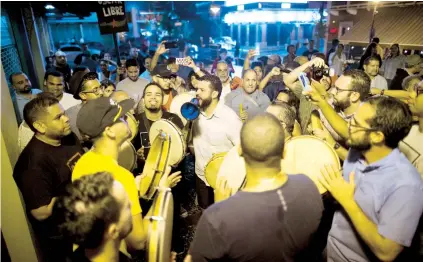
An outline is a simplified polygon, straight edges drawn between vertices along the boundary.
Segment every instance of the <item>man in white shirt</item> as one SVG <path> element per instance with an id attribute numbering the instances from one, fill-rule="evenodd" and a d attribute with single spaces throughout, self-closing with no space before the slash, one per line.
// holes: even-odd
<path id="1" fill-rule="evenodd" d="M 65 83 L 64 78 L 62 73 L 57 71 L 48 71 L 45 73 L 44 80 L 44 91 L 47 92 L 51 93 L 58 99 L 64 110 L 66 110 L 73 106 L 74 106 L 81 103 L 81 102 L 75 99 L 72 94 L 66 93 L 64 91 Z"/>
<path id="2" fill-rule="evenodd" d="M 196 188 L 199 206 L 204 209 L 211 205 L 214 201 L 214 194 L 212 189 L 207 183 L 205 179 L 204 170 L 206 164 L 212 158 L 213 154 L 224 152 L 228 152 L 232 148 L 240 142 L 240 132 L 242 125 L 241 121 L 234 111 L 223 103 L 219 103 L 219 99 L 222 91 L 222 84 L 218 77 L 207 74 L 199 79 L 196 95 L 199 101 L 200 113 L 199 117 L 193 123 L 192 133 L 195 156 Z"/>
<path id="3" fill-rule="evenodd" d="M 224 101 L 222 102 L 224 103 L 226 95 L 230 93 L 231 91 L 231 86 L 229 74 L 229 68 L 228 64 L 224 61 L 219 61 L 217 64 L 215 73 L 216 75 L 220 80 L 222 84 L 222 92 L 220 97 L 220 101 Z"/>
<path id="4" fill-rule="evenodd" d="M 145 88 L 145 86 L 150 82 L 146 79 L 139 77 L 140 67 L 136 59 L 132 58 L 126 61 L 126 68 L 128 77 L 118 83 L 116 89 L 124 91 L 130 95 L 133 98 L 137 105 L 141 99 Z"/>
<path id="5" fill-rule="evenodd" d="M 364 70 L 371 80 L 371 88 L 377 88 L 382 90 L 386 90 L 388 89 L 387 80 L 382 76 L 377 73 L 379 73 L 380 63 L 377 57 L 373 56 L 369 56 L 364 62 L 364 67 L 363 65 Z"/>
<path id="6" fill-rule="evenodd" d="M 14 72 L 9 77 L 9 81 L 12 86 L 12 99 L 15 95 L 16 100 L 15 111 L 17 119 L 19 125 L 23 120 L 23 109 L 26 104 L 33 98 L 34 98 L 36 94 L 43 92 L 38 89 L 32 89 L 32 84 L 27 75 L 22 72 Z"/>
<path id="7" fill-rule="evenodd" d="M 420 174 L 423 179 L 423 81 L 421 81 L 414 90 L 410 90 L 410 101 L 408 104 L 413 116 L 417 118 L 418 122 L 412 126 L 410 131 L 408 135 L 401 141 L 399 145 L 399 149 L 416 168 Z"/>

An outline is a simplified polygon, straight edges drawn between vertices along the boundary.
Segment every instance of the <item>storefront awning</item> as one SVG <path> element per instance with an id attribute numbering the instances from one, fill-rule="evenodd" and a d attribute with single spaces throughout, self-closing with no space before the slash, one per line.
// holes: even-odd
<path id="1" fill-rule="evenodd" d="M 403 7 L 379 8 L 375 18 L 374 26 L 375 30 L 375 36 L 379 37 L 381 45 L 390 45 L 397 42 L 403 48 L 423 49 L 423 5 L 417 5 L 412 7 Z M 344 35 L 339 38 L 342 43 L 359 44 L 368 44 L 372 20 L 373 11 L 360 10 L 357 15 L 360 16 L 360 20 Z"/>

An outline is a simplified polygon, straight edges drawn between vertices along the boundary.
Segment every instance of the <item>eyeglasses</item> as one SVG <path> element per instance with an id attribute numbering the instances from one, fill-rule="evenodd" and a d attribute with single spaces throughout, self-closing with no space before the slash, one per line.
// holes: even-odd
<path id="1" fill-rule="evenodd" d="M 349 127 L 353 127 L 357 129 L 362 129 L 358 131 L 363 131 L 372 132 L 379 131 L 378 129 L 372 128 L 363 127 L 363 126 L 356 124 L 357 122 L 355 119 L 354 115 L 353 117 L 349 119 L 348 123 Z M 352 122 L 354 119 L 354 125 Z"/>
<path id="2" fill-rule="evenodd" d="M 338 92 L 346 91 L 355 92 L 353 90 L 347 89 L 342 89 L 335 86 L 334 87 L 336 91 L 336 94 L 340 93 Z"/>
<path id="3" fill-rule="evenodd" d="M 101 86 L 99 87 L 97 87 L 90 91 L 84 91 L 81 93 L 92 93 L 98 95 L 102 94 L 104 90 L 105 89 Z"/>

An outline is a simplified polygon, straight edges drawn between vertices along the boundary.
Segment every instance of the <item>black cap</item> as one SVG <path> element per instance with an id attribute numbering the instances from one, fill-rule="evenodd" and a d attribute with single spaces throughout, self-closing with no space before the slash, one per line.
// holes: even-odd
<path id="1" fill-rule="evenodd" d="M 135 103 L 132 99 L 123 100 L 119 104 L 109 98 L 101 97 L 96 99 L 88 101 L 82 106 L 77 116 L 76 124 L 81 133 L 90 137 L 91 138 L 96 137 L 104 131 L 106 127 L 113 125 L 115 123 L 130 110 L 134 107 Z"/>
<path id="2" fill-rule="evenodd" d="M 78 100 L 81 100 L 79 94 L 81 91 L 82 87 L 82 83 L 84 79 L 98 79 L 98 74 L 95 72 L 86 72 L 88 73 L 82 72 L 82 74 L 77 74 L 80 72 L 77 72 L 74 79 L 71 79 L 74 81 L 72 81 L 74 86 L 73 89 L 73 97 Z"/>
<path id="3" fill-rule="evenodd" d="M 151 76 L 157 76 L 157 75 L 164 78 L 169 78 L 175 76 L 176 76 L 176 74 L 171 72 L 168 68 L 167 65 L 161 64 L 162 65 L 157 65 L 151 73 Z"/>

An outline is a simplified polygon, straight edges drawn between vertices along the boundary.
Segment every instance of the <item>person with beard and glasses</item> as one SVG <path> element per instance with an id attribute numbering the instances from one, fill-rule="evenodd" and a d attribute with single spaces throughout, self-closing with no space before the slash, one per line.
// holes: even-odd
<path id="1" fill-rule="evenodd" d="M 62 106 L 66 110 L 72 107 L 81 103 L 81 102 L 74 98 L 72 94 L 64 92 L 64 89 L 66 85 L 63 74 L 61 72 L 57 71 L 48 71 L 45 73 L 43 85 L 44 83 L 44 91 L 52 93 L 59 101 Z"/>
<path id="2" fill-rule="evenodd" d="M 242 88 L 238 88 L 226 96 L 225 103 L 228 107 L 232 108 L 243 121 L 247 120 L 248 117 L 253 117 L 258 114 L 264 112 L 270 104 L 270 100 L 268 96 L 258 89 L 257 75 L 255 71 L 250 69 L 245 72 L 243 78 Z"/>
<path id="3" fill-rule="evenodd" d="M 72 180 L 74 181 L 84 176 L 94 174 L 98 172 L 109 172 L 113 178 L 121 183 L 129 197 L 131 204 L 131 210 L 133 229 L 129 235 L 124 239 L 129 252 L 132 252 L 144 249 L 147 235 L 143 220 L 142 211 L 139 200 L 139 192 L 138 187 L 144 176 L 140 175 L 135 178 L 131 172 L 118 165 L 117 161 L 119 150 L 123 142 L 127 141 L 131 136 L 131 132 L 126 121 L 126 113 L 132 109 L 135 102 L 131 99 L 124 100 L 118 103 L 109 98 L 102 97 L 97 99 L 88 101 L 82 107 L 77 118 L 77 125 L 81 133 L 89 137 L 93 143 L 93 147 L 79 159 L 75 166 L 72 176 Z M 166 188 L 175 186 L 180 180 L 179 171 L 169 176 L 171 170 L 168 167 L 159 185 L 160 188 Z M 146 215 L 149 216 L 150 212 Z"/>
<path id="4" fill-rule="evenodd" d="M 13 177 L 23 197 L 25 203 L 27 215 L 39 244 L 41 253 L 45 261 L 65 261 L 65 256 L 72 251 L 72 244 L 64 240 L 58 231 L 53 208 L 56 198 L 65 192 L 65 188 L 71 181 L 71 174 L 76 162 L 84 152 L 79 142 L 72 133 L 69 123 L 69 118 L 65 115 L 65 111 L 57 99 L 49 93 L 42 93 L 25 105 L 24 112 L 24 117 L 27 124 L 35 134 L 20 155 L 13 171 Z"/>
<path id="5" fill-rule="evenodd" d="M 412 115 L 406 104 L 394 98 L 384 96 L 372 97 L 361 103 L 347 124 L 312 85 L 312 90 L 307 93 L 311 100 L 320 107 L 323 113 L 335 130 L 346 140 L 350 150 L 341 170 L 335 170 L 331 165 L 322 170 L 322 176 L 319 180 L 342 207 L 335 214 L 328 240 L 327 252 L 329 261 L 417 261 L 413 255 L 415 244 L 413 240 L 423 209 L 423 182 L 417 170 L 399 150 L 398 145 L 409 133 L 412 121 Z"/>
<path id="6" fill-rule="evenodd" d="M 128 262 L 132 260 L 118 250 L 121 242 L 132 230 L 132 221 L 130 209 L 130 202 L 127 194 L 121 183 L 114 181 L 112 175 L 106 172 L 102 172 L 80 178 L 67 188 L 66 193 L 57 199 L 54 209 L 60 216 L 59 221 L 59 229 L 66 238 L 79 246 L 70 257 L 70 261 L 80 262 L 99 261 L 122 262 Z"/>
<path id="7" fill-rule="evenodd" d="M 311 179 L 302 174 L 296 175 L 289 175 L 281 171 L 281 161 L 285 142 L 283 129 L 279 119 L 268 113 L 263 113 L 247 121 L 242 128 L 240 134 L 240 145 L 237 152 L 245 160 L 246 178 L 246 184 L 241 190 L 229 198 L 213 205 L 204 211 L 198 223 L 193 241 L 189 252 L 194 262 L 205 261 L 310 261 L 301 258 L 307 254 L 307 249 L 314 234 L 318 228 L 321 219 L 323 208 L 321 197 L 316 186 Z"/>
<path id="8" fill-rule="evenodd" d="M 222 84 L 219 78 L 210 74 L 206 74 L 199 79 L 196 94 L 199 103 L 200 113 L 199 117 L 193 122 L 192 133 L 192 141 L 194 148 L 195 160 L 196 188 L 198 199 L 198 203 L 201 208 L 205 209 L 214 202 L 214 196 L 213 189 L 207 184 L 204 173 L 205 166 L 214 154 L 228 151 L 240 142 L 239 137 L 242 124 L 241 120 L 232 109 L 228 107 L 223 103 L 219 103 L 222 88 Z"/>
<path id="9" fill-rule="evenodd" d="M 175 73 L 170 70 L 167 65 L 162 64 L 158 65 L 157 65 L 151 73 L 154 84 L 155 83 L 163 90 L 164 94 L 162 104 L 162 109 L 166 111 L 169 111 L 170 107 L 171 104 L 173 99 L 179 93 L 174 89 L 172 87 L 172 78 L 173 78 L 177 77 Z"/>
<path id="10" fill-rule="evenodd" d="M 85 138 L 81 134 L 77 126 L 77 117 L 80 110 L 84 104 L 88 101 L 96 99 L 103 96 L 104 92 L 103 88 L 99 82 L 97 73 L 93 72 L 89 72 L 84 74 L 78 74 L 78 78 L 74 81 L 77 87 L 74 93 L 73 97 L 82 102 L 66 110 L 66 113 L 70 119 L 70 123 L 72 132 L 74 132 L 80 141 L 87 142 Z"/>
<path id="11" fill-rule="evenodd" d="M 140 103 L 141 97 L 145 87 L 149 82 L 147 79 L 141 78 L 139 77 L 140 73 L 140 67 L 136 59 L 133 58 L 126 60 L 126 66 L 127 78 L 117 83 L 116 90 L 121 90 L 126 92 L 132 97 L 136 104 Z"/>
<path id="12" fill-rule="evenodd" d="M 72 75 L 72 70 L 67 62 L 67 58 L 66 54 L 62 51 L 57 51 L 55 54 L 55 59 L 53 65 L 48 66 L 46 69 L 48 71 L 57 71 L 63 74 L 64 81 L 68 84 Z"/>
<path id="13" fill-rule="evenodd" d="M 21 124 L 23 120 L 23 110 L 25 105 L 38 94 L 42 92 L 41 90 L 37 89 L 32 89 L 32 84 L 27 75 L 22 72 L 14 72 L 9 77 L 9 81 L 12 87 L 12 92 L 11 97 L 16 99 L 16 104 L 14 103 L 17 120 L 18 124 Z"/>
<path id="14" fill-rule="evenodd" d="M 371 81 L 371 88 L 376 88 L 382 90 L 386 90 L 388 89 L 388 85 L 386 79 L 382 76 L 378 74 L 379 72 L 380 65 L 379 64 L 379 60 L 378 58 L 374 56 L 370 56 L 364 61 L 364 65 L 363 65 L 365 73 L 370 77 Z"/>

